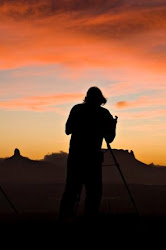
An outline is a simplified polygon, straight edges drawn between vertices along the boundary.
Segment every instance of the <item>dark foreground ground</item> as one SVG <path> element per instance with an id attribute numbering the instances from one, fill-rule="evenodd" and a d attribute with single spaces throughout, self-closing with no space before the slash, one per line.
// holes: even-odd
<path id="1" fill-rule="evenodd" d="M 141 218 L 136 214 L 124 186 L 120 185 L 104 185 L 102 205 L 100 215 L 96 218 L 92 218 L 86 219 L 82 214 L 84 196 L 80 204 L 78 213 L 72 223 L 58 224 L 58 213 L 59 203 L 63 190 L 64 185 L 50 184 L 32 185 L 18 184 L 16 185 L 2 185 L 8 196 L 18 210 L 18 215 L 16 216 L 2 194 L 1 193 L 0 200 L 0 246 L 4 246 L 2 249 L 18 247 L 22 249 L 30 248 L 43 249 L 60 249 L 66 246 L 71 249 L 76 248 L 103 248 L 115 249 L 120 246 L 134 249 L 139 247 L 148 249 L 152 246 L 157 243 L 156 249 L 163 249 L 160 246 L 164 241 L 164 247 L 166 240 L 166 186 L 160 186 L 131 185 L 129 186 L 141 215 Z"/>
<path id="2" fill-rule="evenodd" d="M 34 248 L 40 249 L 41 247 L 47 249 L 59 249 L 67 246 L 69 248 L 89 248 L 90 246 L 94 248 L 101 247 L 106 247 L 111 249 L 115 249 L 118 247 L 130 247 L 133 249 L 147 246 L 148 248 L 157 243 L 157 249 L 161 249 L 158 246 L 162 245 L 166 238 L 166 217 L 151 216 L 141 217 L 141 218 L 135 214 L 128 214 L 110 215 L 100 214 L 98 218 L 90 218 L 88 219 L 80 215 L 71 222 L 61 224 L 59 223 L 55 214 L 23 214 L 18 216 L 12 215 L 1 216 L 0 221 L 1 246 L 4 243 L 6 247 L 11 246 L 21 247 L 21 249 L 30 248 Z"/>

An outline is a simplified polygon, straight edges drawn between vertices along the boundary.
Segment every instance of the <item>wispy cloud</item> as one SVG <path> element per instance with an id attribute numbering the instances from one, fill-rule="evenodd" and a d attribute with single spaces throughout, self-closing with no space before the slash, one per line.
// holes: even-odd
<path id="1" fill-rule="evenodd" d="M 0 6 L 0 110 L 6 110 L 51 111 L 66 115 L 73 104 L 81 101 L 90 84 L 100 86 L 108 100 L 108 105 L 119 117 L 119 130 L 122 135 L 119 141 L 125 141 L 125 146 L 131 142 L 126 142 L 128 138 L 128 128 L 133 129 L 132 146 L 137 144 L 137 134 L 133 132 L 139 130 L 135 125 L 141 124 L 142 136 L 147 139 L 146 134 L 148 127 L 145 123 L 156 125 L 155 121 L 159 121 L 159 127 L 151 127 L 151 131 L 156 128 L 160 129 L 159 141 L 164 141 L 162 134 L 164 134 L 165 101 L 166 79 L 165 71 L 166 65 L 166 48 L 165 44 L 166 38 L 166 20 L 165 16 L 166 8 L 165 0 L 94 0 L 16 0 L 1 0 Z M 57 133 L 60 139 L 59 146 L 64 136 L 57 125 Z M 12 120 L 8 118 L 8 112 L 1 112 L 4 117 L 3 122 Z M 143 155 L 149 148 L 143 147 L 141 142 L 141 148 Z M 156 140 L 146 141 L 151 145 L 156 144 Z M 20 135 L 20 141 L 26 145 L 26 141 Z M 10 134 L 11 128 L 7 129 L 5 124 L 6 133 Z M 23 129 L 27 137 L 33 136 Z M 10 142 L 16 140 L 11 133 Z M 38 130 L 40 126 L 34 123 L 33 126 Z M 120 125 L 127 124 L 126 130 Z M 59 117 L 55 121 L 60 125 Z M 47 130 L 45 139 L 49 139 Z M 166 155 L 163 150 L 163 160 Z"/>
<path id="2" fill-rule="evenodd" d="M 150 107 L 155 106 L 153 107 L 162 106 L 166 106 L 166 100 L 165 96 L 162 96 L 164 95 L 160 93 L 160 96 L 149 96 L 151 97 L 146 96 L 142 96 L 136 100 L 130 101 L 120 101 L 116 103 L 116 107 L 119 108 L 129 108 L 146 107 Z"/>
<path id="3" fill-rule="evenodd" d="M 64 94 L 45 96 L 34 96 L 22 98 L 19 98 L 7 101 L 0 102 L 0 109 L 20 110 L 42 111 L 60 111 L 60 109 L 59 105 L 68 103 L 72 103 L 81 99 L 83 100 L 83 95 L 79 93 L 73 94 L 68 94 L 62 93 Z"/>
<path id="4" fill-rule="evenodd" d="M 123 65 L 127 62 L 130 65 L 138 65 L 142 67 L 152 68 L 156 70 L 164 70 L 165 66 L 164 58 L 161 61 L 162 50 L 153 48 L 160 48 L 166 36 L 164 32 L 166 26 L 165 13 L 166 6 L 164 1 L 142 1 L 138 3 L 137 1 L 104 1 L 99 0 L 85 1 L 80 0 L 60 1 L 48 1 L 44 0 L 28 1 L 18 1 L 14 2 L 5 0 L 0 6 L 1 17 L 0 32 L 4 35 L 0 37 L 1 52 L 0 68 L 11 68 L 35 64 L 33 63 L 44 64 L 63 64 L 69 67 L 82 67 L 86 66 L 97 67 L 118 67 Z"/>

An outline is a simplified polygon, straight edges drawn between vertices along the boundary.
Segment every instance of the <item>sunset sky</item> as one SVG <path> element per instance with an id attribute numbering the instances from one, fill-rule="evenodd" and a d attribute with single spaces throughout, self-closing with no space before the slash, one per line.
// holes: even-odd
<path id="1" fill-rule="evenodd" d="M 22 155 L 35 159 L 42 159 L 46 154 L 62 150 L 68 152 L 68 146 L 70 137 L 65 135 L 64 130 L 67 117 L 72 106 L 82 101 L 89 87 L 98 86 L 102 90 L 108 101 L 105 107 L 110 110 L 113 116 L 117 115 L 119 119 L 117 127 L 117 137 L 112 144 L 112 148 L 133 150 L 137 159 L 147 163 L 166 165 L 165 143 L 166 139 L 166 18 L 166 0 L 160 0 L 34 0 L 0 0 L 0 115 L 1 119 L 0 126 L 1 135 L 0 152 L 0 158 L 11 156 L 16 147 L 21 150 Z"/>

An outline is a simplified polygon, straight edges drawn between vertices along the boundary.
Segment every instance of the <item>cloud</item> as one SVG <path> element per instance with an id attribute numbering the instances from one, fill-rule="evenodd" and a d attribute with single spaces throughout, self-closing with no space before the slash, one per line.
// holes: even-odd
<path id="1" fill-rule="evenodd" d="M 62 64 L 72 68 L 83 67 L 104 67 L 111 68 L 124 66 L 127 62 L 130 67 L 141 66 L 139 67 L 159 70 L 165 70 L 165 62 L 160 57 L 162 50 L 153 48 L 159 48 L 166 36 L 164 32 L 166 26 L 165 13 L 166 6 L 163 1 L 152 1 L 149 3 L 146 1 L 136 2 L 138 1 L 105 1 L 97 0 L 89 1 L 75 0 L 48 1 L 44 0 L 28 1 L 21 1 L 3 1 L 0 6 L 1 17 L 0 18 L 0 32 L 4 35 L 0 37 L 0 51 L 1 55 L 0 64 L 0 69 L 21 67 L 26 65 L 43 64 Z"/>
<path id="2" fill-rule="evenodd" d="M 64 94 L 58 94 L 46 96 L 32 96 L 23 98 L 19 98 L 7 101 L 0 102 L 0 109 L 18 110 L 22 110 L 41 111 L 57 111 L 58 113 L 61 112 L 63 113 L 61 107 L 60 109 L 59 105 L 68 103 L 72 103 L 79 100 L 83 100 L 83 95 L 80 93 L 75 93 L 69 94 L 62 93 Z"/>
<path id="3" fill-rule="evenodd" d="M 132 108 L 147 107 L 166 106 L 166 102 L 165 95 L 164 97 L 165 91 L 164 93 L 160 93 L 160 97 L 158 96 L 142 96 L 139 98 L 135 100 L 131 101 L 120 101 L 116 103 L 116 107 L 119 108 Z"/>
<path id="4" fill-rule="evenodd" d="M 136 0 L 109 0 L 83 0 L 85 1 L 79 0 L 25 0 L 18 0 L 14 2 L 11 0 L 2 0 L 0 4 L 1 8 L 3 14 L 8 15 L 14 18 L 17 15 L 23 18 L 35 16 L 38 14 L 45 15 L 53 15 L 58 12 L 69 12 L 76 11 L 74 12 L 82 11 L 92 15 L 110 12 L 110 11 L 117 12 L 122 9 L 126 11 L 128 9 L 139 9 L 143 8 L 146 9 L 152 8 L 161 7 L 165 6 L 165 0 L 151 0 L 149 3 L 149 0 L 140 0 L 139 2 Z"/>
<path id="5" fill-rule="evenodd" d="M 129 102 L 124 101 L 120 101 L 118 102 L 117 102 L 116 106 L 117 108 L 121 108 L 128 107 L 129 106 Z"/>
<path id="6" fill-rule="evenodd" d="M 165 46 L 164 42 L 166 37 L 165 31 L 166 23 L 165 14 L 166 6 L 165 1 L 130 1 L 111 1 L 93 0 L 89 1 L 75 0 L 63 0 L 51 1 L 41 0 L 15 1 L 8 0 L 1 1 L 0 8 L 1 15 L 0 20 L 0 29 L 2 36 L 0 36 L 0 70 L 17 69 L 13 73 L 13 78 L 19 80 L 15 87 L 17 91 L 25 96 L 24 92 L 28 89 L 28 95 L 35 86 L 39 86 L 40 78 L 44 77 L 46 78 L 49 74 L 58 76 L 62 81 L 72 80 L 72 86 L 82 78 L 87 81 L 92 79 L 88 74 L 89 68 L 97 72 L 103 69 L 103 82 L 112 82 L 104 88 L 107 97 L 116 96 L 120 97 L 116 107 L 121 108 L 141 107 L 162 102 L 157 100 L 152 104 L 152 100 L 142 99 L 132 101 L 128 101 L 127 96 L 134 93 L 140 93 L 146 90 L 153 91 L 166 89 L 165 80 Z M 34 103 L 24 99 L 18 99 L 10 101 L 6 103 L 1 103 L 1 107 L 8 108 L 16 107 L 18 109 L 22 107 L 29 109 L 46 109 L 46 104 L 41 104 L 45 101 L 41 98 L 41 103 Z M 3 95 L 15 93 L 11 75 L 10 83 L 5 86 L 1 82 Z M 31 76 L 35 79 L 27 79 L 30 73 L 18 70 L 27 66 L 35 68 L 36 64 L 43 69 L 39 72 L 32 71 Z M 48 69 L 52 65 L 61 65 L 61 70 L 57 71 L 56 68 L 50 71 Z M 47 73 L 43 68 L 47 64 Z M 80 88 L 83 89 L 82 80 Z M 42 92 L 36 88 L 36 92 Z M 38 83 L 35 82 L 38 76 Z M 44 93 L 47 88 L 43 88 Z M 87 78 L 83 78 L 86 74 Z M 98 80 L 102 79 L 102 75 Z"/>

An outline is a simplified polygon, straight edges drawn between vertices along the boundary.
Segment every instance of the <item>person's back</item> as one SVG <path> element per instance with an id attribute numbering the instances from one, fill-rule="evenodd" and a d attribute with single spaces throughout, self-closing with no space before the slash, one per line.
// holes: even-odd
<path id="1" fill-rule="evenodd" d="M 116 119 L 113 118 L 109 111 L 101 106 L 101 105 L 106 103 L 106 100 L 102 94 L 102 92 L 97 87 L 93 87 L 88 90 L 87 95 L 85 98 L 84 103 L 75 105 L 72 109 L 66 123 L 66 131 L 65 131 L 67 135 L 71 134 L 70 146 L 68 160 L 67 175 L 65 191 L 62 198 L 61 202 L 60 211 L 60 217 L 64 217 L 73 214 L 75 205 L 77 200 L 80 195 L 83 184 L 85 187 L 86 192 L 85 207 L 85 213 L 89 215 L 97 214 L 100 205 L 102 192 L 102 165 L 103 157 L 101 149 L 103 138 L 109 143 L 113 141 L 115 136 Z"/>
<path id="2" fill-rule="evenodd" d="M 102 142 L 107 133 L 111 134 L 113 139 L 114 135 L 114 131 L 110 131 L 113 124 L 113 119 L 108 110 L 98 105 L 92 105 L 87 103 L 83 103 L 74 106 L 71 111 L 70 115 L 66 124 L 66 132 L 67 134 L 71 133 L 70 147 L 69 154 L 74 157 L 78 157 L 91 158 L 95 153 L 95 155 L 101 151 Z"/>

